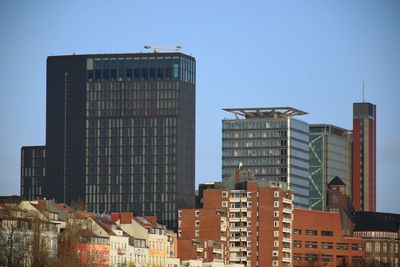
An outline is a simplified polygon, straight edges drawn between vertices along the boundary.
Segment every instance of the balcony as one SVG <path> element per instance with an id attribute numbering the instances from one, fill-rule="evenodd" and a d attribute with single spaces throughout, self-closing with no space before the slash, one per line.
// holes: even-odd
<path id="1" fill-rule="evenodd" d="M 241 218 L 239 217 L 235 217 L 233 218 L 229 218 L 229 221 L 232 222 L 240 222 L 241 220 Z"/>
<path id="2" fill-rule="evenodd" d="M 230 257 L 230 261 L 233 262 L 242 262 L 247 261 L 247 257 L 239 257 L 235 256 L 237 257 Z"/>
<path id="3" fill-rule="evenodd" d="M 229 247 L 229 251 L 234 252 L 240 252 L 242 247 Z"/>
<path id="4" fill-rule="evenodd" d="M 229 202 L 234 202 L 232 203 L 239 202 L 240 202 L 241 199 L 239 198 L 229 198 Z"/>
<path id="5" fill-rule="evenodd" d="M 241 226 L 240 231 L 245 232 L 247 232 L 247 227 L 242 227 Z"/>
<path id="6" fill-rule="evenodd" d="M 283 242 L 287 242 L 291 243 L 292 241 L 292 239 L 290 238 L 283 238 L 282 240 Z"/>
<path id="7" fill-rule="evenodd" d="M 283 248 L 282 251 L 287 253 L 291 253 L 292 251 L 292 249 L 290 248 Z"/>
<path id="8" fill-rule="evenodd" d="M 287 213 L 292 214 L 292 209 L 287 208 L 283 208 L 283 213 Z"/>
<path id="9" fill-rule="evenodd" d="M 214 248 L 213 251 L 213 253 L 218 254 L 223 254 L 223 250 L 219 248 Z"/>
<path id="10" fill-rule="evenodd" d="M 225 236 L 221 236 L 221 241 L 226 241 L 226 237 Z"/>
<path id="11" fill-rule="evenodd" d="M 229 208 L 229 210 L 231 213 L 234 212 L 240 212 L 241 208 Z"/>
<path id="12" fill-rule="evenodd" d="M 240 228 L 236 227 L 230 227 L 232 228 L 228 230 L 232 233 L 236 233 L 240 232 Z"/>
<path id="13" fill-rule="evenodd" d="M 240 237 L 232 237 L 228 240 L 231 242 L 240 242 Z"/>
<path id="14" fill-rule="evenodd" d="M 240 201 L 243 202 L 247 202 L 247 198 L 241 198 Z"/>
<path id="15" fill-rule="evenodd" d="M 292 223 L 292 219 L 288 218 L 284 218 L 281 220 L 285 223 Z"/>
<path id="16" fill-rule="evenodd" d="M 292 204 L 292 200 L 287 198 L 283 197 L 283 203 L 290 204 Z"/>
<path id="17" fill-rule="evenodd" d="M 247 222 L 247 217 L 243 217 L 239 218 L 242 219 L 239 221 L 243 222 Z"/>
<path id="18" fill-rule="evenodd" d="M 285 228 L 285 226 L 282 230 L 282 231 L 287 233 L 291 233 L 293 231 L 289 228 Z"/>
<path id="19" fill-rule="evenodd" d="M 284 262 L 291 262 L 291 258 L 289 257 L 283 257 L 282 260 Z"/>
<path id="20" fill-rule="evenodd" d="M 202 252 L 205 250 L 201 247 L 199 247 L 195 250 L 198 252 Z"/>

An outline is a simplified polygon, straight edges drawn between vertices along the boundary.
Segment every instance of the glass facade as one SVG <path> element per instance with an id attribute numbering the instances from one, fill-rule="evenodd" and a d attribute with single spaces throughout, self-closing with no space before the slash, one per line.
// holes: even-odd
<path id="1" fill-rule="evenodd" d="M 308 170 L 309 152 L 308 147 L 309 137 L 308 132 L 309 128 L 307 123 L 292 118 L 288 116 L 277 118 L 273 118 L 266 116 L 248 116 L 242 119 L 224 119 L 222 124 L 222 176 L 224 180 L 230 177 L 238 167 L 239 163 L 243 164 L 244 169 L 252 171 L 257 180 L 286 182 L 294 190 L 296 206 L 306 208 L 308 207 L 309 189 Z"/>
<path id="2" fill-rule="evenodd" d="M 310 208 L 314 210 L 326 210 L 327 187 L 328 183 L 337 175 L 346 185 L 347 190 L 346 194 L 351 197 L 352 149 L 351 133 L 347 130 L 331 125 L 310 125 L 310 141 L 309 145 L 310 151 Z"/>
<path id="3" fill-rule="evenodd" d="M 47 103 L 47 124 L 46 143 L 49 154 L 49 195 L 65 203 L 79 200 L 85 202 L 87 210 L 100 212 L 121 211 L 131 211 L 138 215 L 156 215 L 160 222 L 171 228 L 176 226 L 176 209 L 193 206 L 194 188 L 195 119 L 195 58 L 179 53 L 142 53 L 136 54 L 87 55 L 79 56 L 57 56 L 48 58 Z"/>
<path id="4" fill-rule="evenodd" d="M 46 168 L 46 148 L 43 146 L 31 146 L 27 147 L 22 147 L 21 152 L 21 195 L 30 200 L 34 200 L 39 198 L 43 198 L 45 192 L 46 180 L 45 182 Z"/>

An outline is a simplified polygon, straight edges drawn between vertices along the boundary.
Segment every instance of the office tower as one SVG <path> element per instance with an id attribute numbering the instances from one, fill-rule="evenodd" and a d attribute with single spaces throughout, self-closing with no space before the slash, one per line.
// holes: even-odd
<path id="1" fill-rule="evenodd" d="M 34 200 L 45 196 L 46 188 L 46 150 L 45 146 L 26 146 L 21 148 L 21 195 L 28 199 Z"/>
<path id="2" fill-rule="evenodd" d="M 309 208 L 309 124 L 293 117 L 308 114 L 300 110 L 288 107 L 269 107 L 267 108 L 232 108 L 224 110 L 236 115 L 234 119 L 223 119 L 222 148 L 222 174 L 223 180 L 232 175 L 239 164 L 243 164 L 246 169 L 253 172 L 257 180 L 286 182 L 294 192 L 295 197 L 294 202 L 297 207 Z"/>
<path id="3" fill-rule="evenodd" d="M 309 129 L 310 139 L 309 147 L 310 151 L 310 163 L 309 167 L 310 179 L 310 208 L 314 210 L 325 210 L 327 204 L 326 201 L 327 185 L 336 176 L 341 178 L 347 186 L 347 190 L 346 195 L 351 198 L 352 154 L 352 136 L 350 131 L 333 125 L 321 124 L 312 124 Z"/>
<path id="4" fill-rule="evenodd" d="M 182 240 L 193 239 L 199 242 L 210 240 L 218 244 L 217 248 L 222 248 L 222 252 L 218 249 L 212 251 L 214 259 L 223 260 L 225 264 L 242 264 L 246 266 L 292 266 L 292 236 L 293 206 L 292 202 L 293 196 L 292 190 L 287 190 L 287 184 L 271 181 L 254 180 L 252 173 L 248 171 L 242 171 L 236 170 L 234 174 L 222 182 L 215 183 L 214 188 L 206 187 L 203 193 L 203 207 L 198 209 L 180 209 L 178 214 L 178 243 L 182 244 Z M 193 257 L 189 249 L 179 247 L 178 257 L 182 258 Z"/>
<path id="5" fill-rule="evenodd" d="M 353 205 L 357 211 L 376 211 L 376 105 L 369 103 L 364 102 L 360 103 L 353 103 L 353 186 L 352 190 L 353 198 Z"/>
<path id="6" fill-rule="evenodd" d="M 138 215 L 156 215 L 162 223 L 174 228 L 176 223 L 176 210 L 180 207 L 190 207 L 193 202 L 194 191 L 195 121 L 195 58 L 178 52 L 170 53 L 103 54 L 91 55 L 53 56 L 47 58 L 47 102 L 46 119 L 47 183 L 48 189 L 46 196 L 61 202 L 83 201 L 89 211 L 106 212 L 131 211 Z"/>

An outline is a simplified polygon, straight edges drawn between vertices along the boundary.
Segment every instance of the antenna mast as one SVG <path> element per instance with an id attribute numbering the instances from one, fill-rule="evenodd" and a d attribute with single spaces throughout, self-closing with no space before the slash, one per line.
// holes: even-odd
<path id="1" fill-rule="evenodd" d="M 362 82 L 362 102 L 365 102 L 364 93 L 364 79 Z"/>

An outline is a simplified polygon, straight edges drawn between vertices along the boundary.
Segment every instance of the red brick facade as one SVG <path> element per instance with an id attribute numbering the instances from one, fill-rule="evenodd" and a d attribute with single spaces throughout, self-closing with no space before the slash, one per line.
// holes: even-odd
<path id="1" fill-rule="evenodd" d="M 294 209 L 293 232 L 293 266 L 364 266 L 365 254 L 365 247 L 364 240 L 361 238 L 342 236 L 343 228 L 341 222 L 340 213 L 315 211 L 299 209 Z"/>

